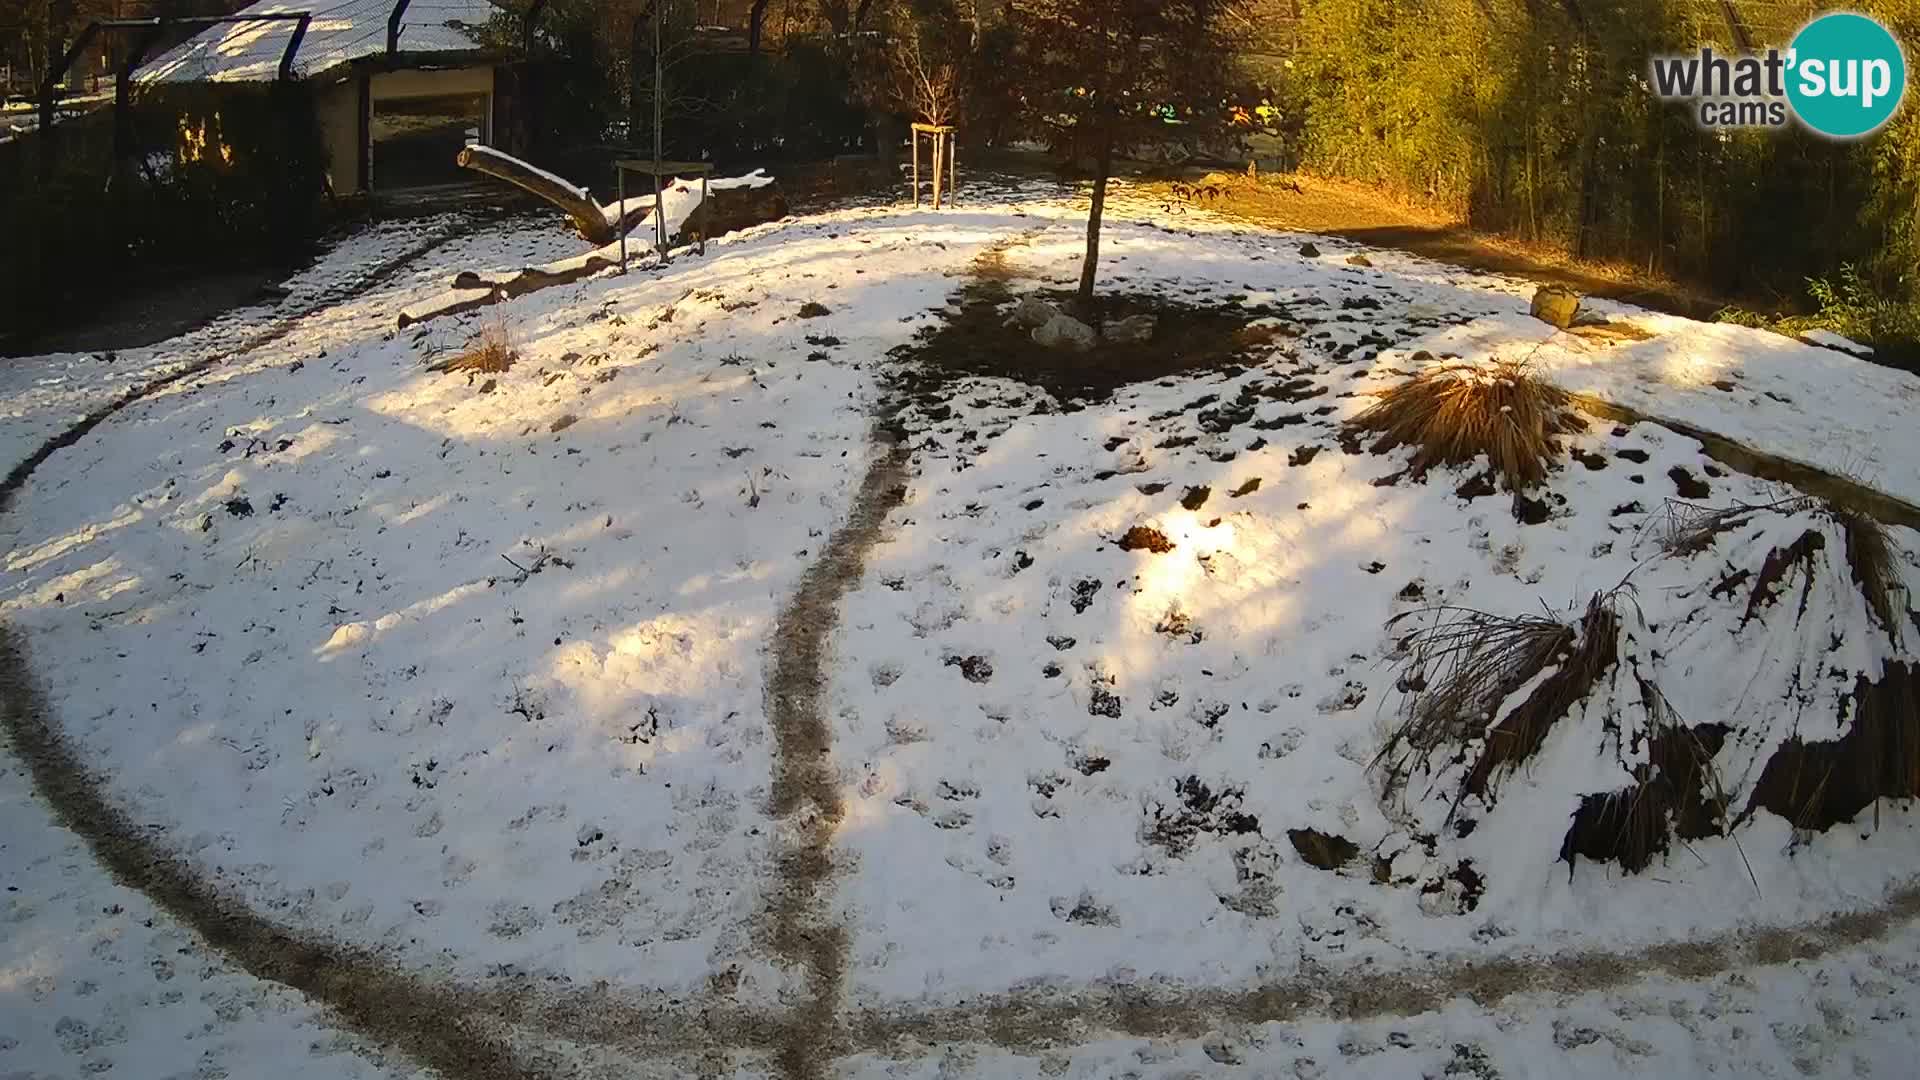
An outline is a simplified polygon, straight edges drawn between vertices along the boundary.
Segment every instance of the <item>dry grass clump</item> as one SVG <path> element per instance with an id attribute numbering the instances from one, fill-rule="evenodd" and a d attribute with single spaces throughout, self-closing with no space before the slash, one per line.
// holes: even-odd
<path id="1" fill-rule="evenodd" d="M 431 365 L 430 370 L 445 373 L 501 374 L 509 371 L 518 358 L 509 329 L 502 319 L 487 324 L 465 350 L 450 358 Z"/>
<path id="2" fill-rule="evenodd" d="M 1417 448 L 1410 467 L 1417 476 L 1436 466 L 1466 464 L 1484 455 L 1511 491 L 1519 491 L 1542 484 L 1560 449 L 1554 436 L 1585 430 L 1587 424 L 1574 412 L 1568 393 L 1535 377 L 1524 361 L 1500 361 L 1489 364 L 1450 363 L 1430 366 L 1405 383 L 1378 394 L 1378 401 L 1351 421 L 1353 427 L 1381 435 L 1371 449 L 1379 454 L 1406 444 Z"/>
<path id="3" fill-rule="evenodd" d="M 1594 595 L 1576 620 L 1546 615 L 1502 616 L 1467 608 L 1442 608 L 1405 614 L 1389 623 L 1389 628 L 1411 616 L 1438 613 L 1439 619 L 1404 638 L 1399 683 L 1405 695 L 1400 717 L 1377 761 L 1385 761 L 1391 786 L 1401 786 L 1414 771 L 1427 771 L 1436 752 L 1460 760 L 1469 744 L 1480 739 L 1484 744 L 1462 783 L 1459 795 L 1487 796 L 1498 774 L 1516 769 L 1540 749 L 1553 725 L 1584 697 L 1617 662 L 1620 630 L 1619 589 Z M 1525 699 L 1502 715 L 1497 711 L 1513 694 L 1539 680 Z"/>
<path id="4" fill-rule="evenodd" d="M 1887 633 L 1897 641 L 1900 636 L 1900 614 L 1905 607 L 1905 587 L 1899 566 L 1900 550 L 1893 541 L 1885 524 L 1864 512 L 1830 503 L 1828 511 L 1842 528 L 1845 540 L 1845 553 L 1855 583 L 1873 614 Z"/>

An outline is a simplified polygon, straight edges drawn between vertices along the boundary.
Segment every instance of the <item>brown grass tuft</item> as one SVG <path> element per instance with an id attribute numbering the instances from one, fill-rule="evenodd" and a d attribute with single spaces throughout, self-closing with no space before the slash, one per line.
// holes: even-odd
<path id="1" fill-rule="evenodd" d="M 1589 694 L 1595 682 L 1616 665 L 1620 626 L 1612 594 L 1595 594 L 1576 627 L 1569 628 L 1552 660 L 1558 666 L 1529 696 L 1488 731 L 1486 745 L 1464 783 L 1467 794 L 1486 796 L 1497 771 L 1510 772 L 1537 752 L 1554 724 Z"/>
<path id="2" fill-rule="evenodd" d="M 502 319 L 487 324 L 465 350 L 451 358 L 431 365 L 429 370 L 445 373 L 462 373 L 501 374 L 510 370 L 519 357 L 513 345 L 509 329 Z"/>
<path id="3" fill-rule="evenodd" d="M 1418 476 L 1439 465 L 1468 464 L 1484 454 L 1510 490 L 1519 491 L 1542 484 L 1560 449 L 1554 436 L 1585 430 L 1587 425 L 1573 410 L 1567 393 L 1533 376 L 1525 362 L 1501 361 L 1490 364 L 1453 363 L 1430 366 L 1407 382 L 1378 394 L 1379 401 L 1350 421 L 1355 428 L 1380 434 L 1372 451 L 1379 454 L 1407 444 L 1416 448 L 1410 469 Z"/>
<path id="4" fill-rule="evenodd" d="M 1399 683 L 1405 695 L 1399 722 L 1377 760 L 1385 760 L 1391 786 L 1400 786 L 1412 772 L 1429 770 L 1434 755 L 1450 748 L 1462 754 L 1472 741 L 1485 740 L 1463 783 L 1458 797 L 1487 795 L 1498 775 L 1516 769 L 1540 749 L 1552 727 L 1616 664 L 1620 631 L 1619 590 L 1594 595 L 1580 618 L 1571 621 L 1549 615 L 1501 616 L 1465 608 L 1440 608 L 1438 622 L 1413 632 L 1404 640 Z M 1501 715 L 1498 710 L 1510 697 L 1545 672 L 1545 676 L 1521 703 Z M 1390 621 L 1390 627 L 1422 612 L 1412 612 Z"/>

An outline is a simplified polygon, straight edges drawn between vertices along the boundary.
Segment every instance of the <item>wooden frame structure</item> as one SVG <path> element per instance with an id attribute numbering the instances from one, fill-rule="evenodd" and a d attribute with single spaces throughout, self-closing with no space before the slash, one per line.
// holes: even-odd
<path id="1" fill-rule="evenodd" d="M 949 125 L 936 125 L 914 122 L 912 126 L 912 178 L 914 205 L 916 209 L 921 205 L 921 188 L 920 153 L 922 137 L 931 142 L 932 188 L 932 206 L 937 210 L 943 207 L 942 177 L 944 172 L 948 181 L 947 196 L 957 189 L 957 154 L 954 136 L 957 128 Z"/>
<path id="2" fill-rule="evenodd" d="M 655 201 L 653 215 L 656 237 L 656 249 L 662 261 L 667 261 L 670 237 L 666 232 L 663 202 L 664 178 L 698 175 L 701 182 L 701 200 L 698 208 L 699 224 L 697 252 L 704 256 L 711 215 L 709 179 L 714 167 L 709 163 L 622 159 L 615 162 L 620 218 L 624 223 L 626 211 L 626 176 L 630 171 L 653 177 Z M 622 227 L 619 240 L 621 273 L 626 273 L 628 260 L 626 230 Z"/>

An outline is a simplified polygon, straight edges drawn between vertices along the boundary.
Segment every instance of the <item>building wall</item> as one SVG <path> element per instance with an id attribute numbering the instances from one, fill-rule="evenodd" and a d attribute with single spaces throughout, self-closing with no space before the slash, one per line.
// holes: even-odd
<path id="1" fill-rule="evenodd" d="M 360 132 L 358 77 L 350 76 L 317 90 L 314 98 L 324 148 L 327 154 L 327 175 L 331 190 L 337 195 L 353 194 L 359 190 L 358 173 Z"/>
<path id="2" fill-rule="evenodd" d="M 328 159 L 328 178 L 335 195 L 360 193 L 358 167 L 363 133 L 357 73 L 316 91 L 316 104 Z M 405 70 L 373 73 L 370 77 L 373 104 L 386 100 L 465 94 L 483 94 L 491 101 L 494 90 L 494 70 L 490 65 L 455 69 Z M 492 116 L 486 116 L 482 138 L 491 140 Z"/>
<path id="3" fill-rule="evenodd" d="M 401 70 L 373 74 L 373 98 L 377 102 L 383 99 L 436 96 L 466 93 L 492 94 L 494 75 L 492 66 L 452 69 L 428 70 Z"/>

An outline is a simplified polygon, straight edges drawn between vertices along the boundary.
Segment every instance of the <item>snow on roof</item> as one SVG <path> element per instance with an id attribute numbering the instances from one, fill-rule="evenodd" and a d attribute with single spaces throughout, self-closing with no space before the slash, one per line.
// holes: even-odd
<path id="1" fill-rule="evenodd" d="M 220 23 L 143 66 L 135 78 L 144 83 L 231 82 L 270 81 L 278 77 L 280 62 L 295 26 L 291 21 Z M 236 12 L 236 17 L 261 14 L 311 12 L 313 19 L 293 65 L 297 76 L 317 74 L 349 61 L 385 53 L 388 22 L 396 0 L 263 0 Z M 488 0 L 412 0 L 402 19 L 399 50 L 406 53 L 463 52 L 479 48 L 476 32 L 499 10 Z"/>

